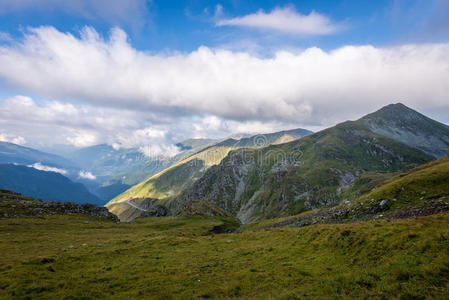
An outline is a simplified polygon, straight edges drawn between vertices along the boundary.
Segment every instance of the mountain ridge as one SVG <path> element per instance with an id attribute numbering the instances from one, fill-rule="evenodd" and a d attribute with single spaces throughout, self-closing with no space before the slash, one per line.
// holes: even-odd
<path id="1" fill-rule="evenodd" d="M 142 182 L 136 185 L 110 201 L 106 205 L 112 212 L 121 215 L 134 215 L 124 210 L 129 209 L 134 209 L 124 203 L 129 197 L 143 199 L 148 198 L 155 199 L 159 199 L 160 204 L 165 205 L 169 202 L 171 198 L 177 195 L 190 186 L 203 175 L 206 170 L 212 166 L 218 164 L 231 150 L 243 147 L 263 147 L 271 143 L 282 142 L 289 139 L 292 140 L 304 134 L 309 134 L 310 131 L 302 129 L 292 130 L 272 133 L 263 135 L 258 135 L 248 138 L 243 138 L 239 140 L 231 139 L 227 139 L 216 144 L 207 147 L 193 154 L 185 159 L 154 175 Z"/>
<path id="2" fill-rule="evenodd" d="M 337 203 L 344 196 L 350 197 L 348 190 L 352 188 L 353 182 L 364 173 L 371 172 L 392 173 L 405 170 L 430 160 L 433 158 L 418 150 L 401 143 L 360 128 L 355 121 L 341 123 L 334 127 L 280 146 L 271 146 L 258 150 L 237 150 L 229 153 L 222 163 L 208 170 L 202 178 L 173 202 L 172 209 L 178 209 L 178 204 L 194 200 L 210 201 L 237 216 L 244 223 L 262 218 L 286 215 Z M 279 152 L 281 160 L 254 162 L 258 157 L 269 157 Z M 297 149 L 301 155 L 297 165 L 281 155 L 294 155 Z"/>

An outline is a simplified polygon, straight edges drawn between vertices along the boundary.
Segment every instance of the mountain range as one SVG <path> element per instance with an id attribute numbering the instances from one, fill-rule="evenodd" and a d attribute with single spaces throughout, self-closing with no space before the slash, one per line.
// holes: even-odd
<path id="1" fill-rule="evenodd" d="M 0 142 L 0 163 L 14 163 L 24 165 L 30 165 L 38 162 L 46 166 L 58 168 L 63 169 L 77 169 L 76 164 L 65 158 L 54 154 L 51 154 L 37 150 L 7 142 Z"/>
<path id="2" fill-rule="evenodd" d="M 265 142 L 261 147 L 257 147 L 256 137 L 238 141 L 227 140 L 212 146 L 153 176 L 116 197 L 106 205 L 109 209 L 123 220 L 130 220 L 139 214 L 139 208 L 128 204 L 131 198 L 133 203 L 145 207 L 153 205 L 164 205 L 175 215 L 190 201 L 207 201 L 239 218 L 241 222 L 246 223 L 265 218 L 287 216 L 318 208 L 335 205 L 343 201 L 350 201 L 369 191 L 382 182 L 398 173 L 403 172 L 442 156 L 449 154 L 449 127 L 426 117 L 398 102 L 387 106 L 358 120 L 344 122 L 328 129 L 283 143 L 277 143 L 278 139 L 263 138 Z"/>
<path id="3" fill-rule="evenodd" d="M 398 103 L 386 106 L 355 121 L 347 121 L 316 133 L 303 129 L 296 129 L 252 136 L 244 135 L 223 139 L 191 139 L 180 142 L 176 145 L 181 152 L 171 157 L 145 155 L 144 150 L 137 148 L 119 148 L 104 144 L 64 152 L 64 157 L 5 142 L 0 142 L 0 158 L 2 177 L 0 188 L 11 189 L 27 195 L 48 200 L 72 201 L 80 203 L 90 202 L 101 205 L 109 201 L 105 206 L 123 220 L 129 221 L 142 215 L 148 215 L 147 209 L 163 206 L 170 215 L 185 215 L 185 207 L 200 207 L 202 202 L 207 202 L 206 208 L 210 211 L 224 211 L 245 223 L 268 218 L 289 216 L 314 209 L 334 206 L 345 201 L 353 201 L 395 175 L 449 154 L 449 127 L 429 118 L 402 104 Z"/>
<path id="4" fill-rule="evenodd" d="M 228 154 L 232 150 L 243 148 L 262 148 L 274 144 L 279 144 L 297 139 L 313 133 L 304 129 L 295 129 L 291 130 L 278 132 L 237 139 L 229 138 L 207 147 L 191 155 L 185 159 L 139 183 L 110 201 L 106 206 L 112 212 L 122 217 L 126 215 L 135 216 L 135 207 L 128 205 L 122 205 L 130 198 L 139 198 L 134 201 L 140 204 L 145 204 L 140 202 L 152 201 L 157 199 L 158 203 L 166 205 L 175 197 L 191 186 L 204 175 L 209 168 L 220 163 Z"/>
<path id="5" fill-rule="evenodd" d="M 66 183 L 71 182 L 76 184 L 67 189 L 74 196 L 68 195 L 60 197 L 59 201 L 72 201 L 84 204 L 86 199 L 101 206 L 108 201 L 137 183 L 200 150 L 219 140 L 197 139 L 192 139 L 179 143 L 182 152 L 173 157 L 165 157 L 159 156 L 151 157 L 138 148 L 116 148 L 105 144 L 77 149 L 65 147 L 61 154 L 61 156 L 6 142 L 0 142 L 0 163 L 12 165 L 2 167 L 4 171 L 7 169 L 12 172 L 7 181 L 0 182 L 0 188 L 9 188 L 32 197 L 55 200 L 54 195 L 61 195 L 59 185 L 53 186 L 56 174 L 46 174 L 50 173 L 59 173 L 59 179 L 63 178 Z M 40 184 L 39 191 L 35 188 L 30 189 L 30 184 Z M 86 187 L 90 196 L 77 197 L 86 193 Z M 20 180 L 26 174 L 28 181 Z M 25 166 L 30 168 L 19 168 L 14 166 Z M 38 172 L 40 174 L 39 178 L 35 176 Z"/>

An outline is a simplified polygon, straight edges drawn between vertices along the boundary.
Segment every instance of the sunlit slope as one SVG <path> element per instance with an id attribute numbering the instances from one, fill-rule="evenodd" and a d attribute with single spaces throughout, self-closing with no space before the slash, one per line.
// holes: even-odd
<path id="1" fill-rule="evenodd" d="M 413 206 L 420 207 L 431 201 L 444 201 L 449 203 L 449 156 L 433 161 L 387 180 L 377 188 L 357 199 L 357 203 L 379 203 L 382 201 L 389 203 L 389 210 L 406 206 Z"/>
<path id="2" fill-rule="evenodd" d="M 296 130 L 285 131 L 255 136 L 238 140 L 234 139 L 228 139 L 207 148 L 158 173 L 146 180 L 134 186 L 112 200 L 106 206 L 110 211 L 119 216 L 134 216 L 137 212 L 131 212 L 127 210 L 135 210 L 125 203 L 128 198 L 155 198 L 160 200 L 160 203 L 169 205 L 172 198 L 176 196 L 189 187 L 203 175 L 211 166 L 219 164 L 223 158 L 227 156 L 230 151 L 244 147 L 253 148 L 263 147 L 272 144 L 279 144 L 287 141 L 291 141 L 309 134 L 312 132 L 302 129 L 294 129 Z"/>
<path id="3" fill-rule="evenodd" d="M 381 218 L 402 218 L 431 215 L 443 212 L 449 211 L 449 156 L 438 159 L 386 180 L 371 191 L 352 201 L 345 201 L 337 206 L 329 208 L 324 208 L 306 212 L 299 215 L 281 219 L 276 219 L 264 221 L 252 224 L 250 228 L 279 227 L 296 225 L 297 226 L 303 226 L 320 223 L 340 223 Z"/>

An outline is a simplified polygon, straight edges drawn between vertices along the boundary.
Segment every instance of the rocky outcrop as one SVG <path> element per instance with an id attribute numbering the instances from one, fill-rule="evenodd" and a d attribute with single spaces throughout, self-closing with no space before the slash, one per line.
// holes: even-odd
<path id="1" fill-rule="evenodd" d="M 29 197 L 23 196 L 21 194 L 6 190 L 0 190 L 0 218 L 36 217 L 42 217 L 54 215 L 65 215 L 82 214 L 111 220 L 119 223 L 119 219 L 108 211 L 106 207 L 101 207 L 91 204 L 79 204 L 71 202 L 67 202 L 45 201 Z"/>

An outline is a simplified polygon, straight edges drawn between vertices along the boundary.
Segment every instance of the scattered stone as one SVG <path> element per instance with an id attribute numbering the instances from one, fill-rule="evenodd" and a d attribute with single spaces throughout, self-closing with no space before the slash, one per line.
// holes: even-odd
<path id="1" fill-rule="evenodd" d="M 75 246 L 71 245 L 67 247 L 67 248 L 71 249 Z"/>
<path id="2" fill-rule="evenodd" d="M 102 243 L 98 243 L 97 246 L 100 247 L 102 246 Z"/>

